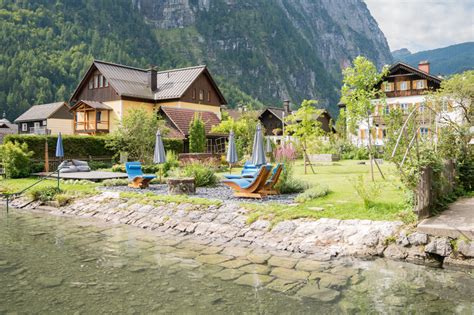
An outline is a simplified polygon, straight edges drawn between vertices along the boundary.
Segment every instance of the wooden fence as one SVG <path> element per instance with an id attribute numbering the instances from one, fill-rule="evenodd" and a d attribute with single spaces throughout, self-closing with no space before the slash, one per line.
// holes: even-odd
<path id="1" fill-rule="evenodd" d="M 416 192 L 416 200 L 415 211 L 420 219 L 428 217 L 432 214 L 431 211 L 439 199 L 451 193 L 455 187 L 455 166 L 453 160 L 446 160 L 444 163 L 444 167 L 441 176 L 441 180 L 435 182 L 433 171 L 430 167 L 424 169 L 421 176 Z M 434 189 L 436 184 L 438 189 Z"/>

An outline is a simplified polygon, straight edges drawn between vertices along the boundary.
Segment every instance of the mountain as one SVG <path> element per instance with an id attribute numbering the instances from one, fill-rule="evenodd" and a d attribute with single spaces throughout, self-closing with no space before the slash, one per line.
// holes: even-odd
<path id="1" fill-rule="evenodd" d="M 430 62 L 431 72 L 434 74 L 448 75 L 474 69 L 474 42 L 467 42 L 460 44 L 452 45 L 447 47 L 413 53 L 410 53 L 406 48 L 392 52 L 394 60 L 407 63 L 413 66 L 417 66 L 420 61 L 427 60 Z"/>
<path id="2" fill-rule="evenodd" d="M 47 0 L 25 1 L 1 0 L 0 8 L 0 111 L 6 111 L 8 118 L 13 119 L 34 104 L 68 99 L 93 58 L 140 67 L 155 65 L 162 69 L 200 64 L 207 64 L 211 72 L 216 78 L 231 106 L 244 102 L 257 106 L 280 104 L 286 97 L 298 105 L 303 99 L 318 98 L 321 105 L 335 112 L 341 81 L 341 69 L 359 54 L 367 56 L 379 66 L 391 62 L 392 58 L 385 38 L 362 0 L 274 0 L 100 0 Z"/>

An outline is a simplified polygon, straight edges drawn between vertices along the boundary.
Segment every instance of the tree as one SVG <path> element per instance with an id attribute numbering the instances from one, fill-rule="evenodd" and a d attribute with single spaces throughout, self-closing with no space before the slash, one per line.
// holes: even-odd
<path id="1" fill-rule="evenodd" d="M 288 116 L 285 120 L 288 124 L 285 129 L 285 133 L 287 133 L 298 140 L 297 143 L 302 148 L 304 161 L 305 173 L 307 175 L 307 167 L 308 159 L 306 150 L 308 142 L 312 140 L 315 140 L 324 133 L 321 127 L 321 122 L 316 119 L 322 114 L 322 110 L 316 108 L 312 106 L 318 103 L 314 100 L 303 100 L 303 101 L 299 109 L 294 113 Z M 312 170 L 314 174 L 314 170 L 311 165 Z"/>
<path id="2" fill-rule="evenodd" d="M 250 155 L 252 150 L 253 138 L 255 133 L 256 127 L 258 120 L 258 112 L 252 110 L 250 111 L 244 111 L 238 120 L 234 120 L 234 119 L 228 116 L 226 120 L 222 120 L 220 124 L 213 127 L 211 131 L 215 133 L 229 133 L 232 129 L 235 135 L 235 141 L 239 159 L 246 155 Z"/>
<path id="3" fill-rule="evenodd" d="M 345 140 L 347 139 L 347 121 L 346 112 L 344 109 L 340 109 L 339 115 L 337 120 L 335 124 L 336 134 L 340 139 Z"/>
<path id="4" fill-rule="evenodd" d="M 201 153 L 205 152 L 206 148 L 206 140 L 205 125 L 202 119 L 200 114 L 196 113 L 194 117 L 190 124 L 189 131 L 189 148 L 191 153 Z"/>
<path id="5" fill-rule="evenodd" d="M 374 110 L 375 105 L 374 100 L 378 98 L 380 102 L 384 102 L 385 94 L 377 87 L 388 72 L 388 68 L 384 67 L 382 71 L 378 72 L 376 66 L 370 61 L 364 57 L 358 55 L 353 62 L 353 66 L 343 70 L 343 86 L 341 91 L 342 97 L 341 101 L 346 105 L 347 110 L 348 126 L 350 130 L 354 131 L 359 124 L 363 123 L 367 124 L 368 130 L 368 146 L 371 169 L 371 173 L 372 181 L 374 181 L 374 174 L 373 170 L 374 158 L 374 154 L 371 141 L 372 130 L 373 126 L 370 117 Z M 383 175 L 377 163 L 375 162 L 382 176 Z"/>
<path id="6" fill-rule="evenodd" d="M 155 143 L 155 136 L 158 129 L 160 130 L 163 136 L 167 134 L 169 130 L 165 125 L 164 120 L 158 118 L 157 114 L 148 112 L 143 109 L 134 109 L 127 112 L 123 118 L 118 129 L 112 133 L 106 143 L 106 147 L 117 152 L 127 152 L 130 159 L 142 161 L 147 163 L 151 163 L 153 155 Z"/>

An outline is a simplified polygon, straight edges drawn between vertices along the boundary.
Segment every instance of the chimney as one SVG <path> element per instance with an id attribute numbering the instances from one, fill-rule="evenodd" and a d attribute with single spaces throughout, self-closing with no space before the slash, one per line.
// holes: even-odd
<path id="1" fill-rule="evenodd" d="M 288 100 L 284 100 L 283 103 L 284 112 L 287 114 L 290 114 L 290 101 Z"/>
<path id="2" fill-rule="evenodd" d="M 147 70 L 148 78 L 148 85 L 152 92 L 156 92 L 158 90 L 157 81 L 157 72 L 156 68 L 152 66 Z"/>
<path id="3" fill-rule="evenodd" d="M 428 60 L 422 60 L 424 61 L 420 61 L 418 65 L 418 69 L 429 74 L 430 72 L 430 64 Z"/>

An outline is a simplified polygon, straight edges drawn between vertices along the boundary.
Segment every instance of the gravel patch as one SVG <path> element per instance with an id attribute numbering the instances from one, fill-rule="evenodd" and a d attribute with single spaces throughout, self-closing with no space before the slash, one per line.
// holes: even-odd
<path id="1" fill-rule="evenodd" d="M 220 200 L 228 202 L 243 203 L 271 203 L 269 202 L 284 204 L 293 204 L 297 194 L 289 194 L 270 196 L 265 197 L 262 199 L 256 199 L 238 198 L 234 197 L 232 189 L 224 185 L 220 184 L 214 187 L 200 187 L 196 188 L 196 194 L 189 196 L 203 198 L 213 200 Z M 166 184 L 159 184 L 157 185 L 151 185 L 145 189 L 137 189 L 126 186 L 116 186 L 102 187 L 99 189 L 106 191 L 133 192 L 142 193 L 152 193 L 160 195 L 168 195 L 168 188 Z"/>

